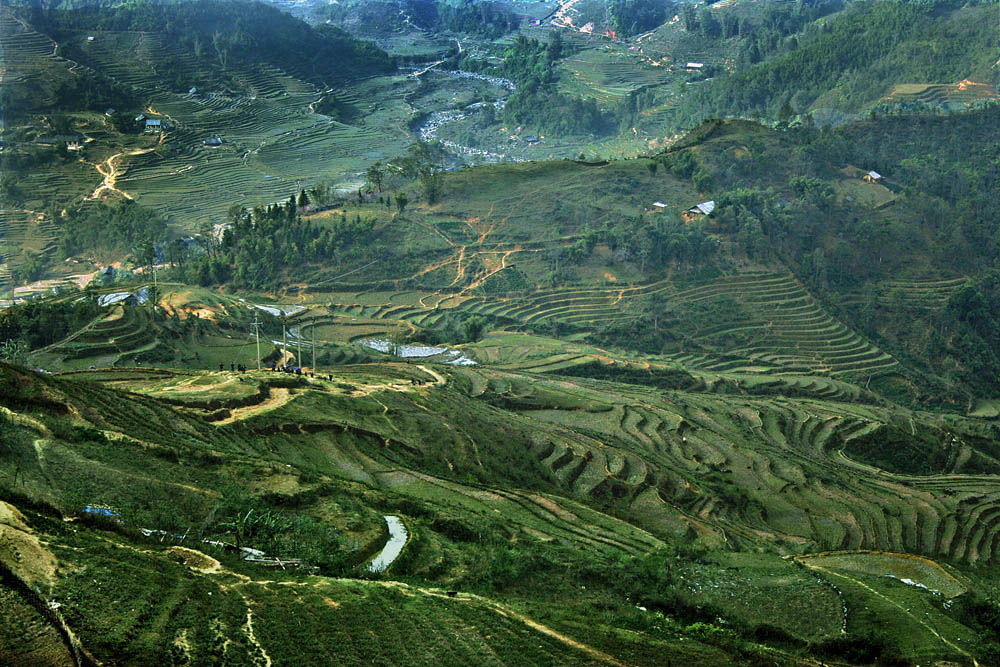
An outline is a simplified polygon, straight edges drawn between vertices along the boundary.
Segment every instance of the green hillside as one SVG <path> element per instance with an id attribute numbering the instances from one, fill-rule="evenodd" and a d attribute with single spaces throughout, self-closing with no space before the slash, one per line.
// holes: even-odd
<path id="1" fill-rule="evenodd" d="M 995 435 L 983 422 L 899 411 L 843 392 L 820 399 L 756 396 L 753 381 L 669 371 L 670 390 L 584 378 L 548 376 L 543 367 L 459 369 L 428 364 L 379 363 L 333 369 L 333 381 L 276 375 L 136 369 L 85 371 L 47 378 L 3 366 L 5 525 L 27 560 L 4 556 L 6 596 L 20 626 L 36 628 L 27 644 L 3 637 L 22 656 L 80 651 L 95 660 L 144 656 L 269 656 L 276 661 L 358 660 L 363 654 L 415 665 L 427 655 L 449 655 L 457 664 L 487 654 L 499 661 L 659 664 L 677 662 L 783 664 L 806 652 L 854 661 L 864 654 L 969 661 L 969 650 L 989 650 L 989 637 L 962 611 L 994 559 L 996 500 L 988 472 L 996 467 Z M 400 514 L 412 535 L 388 581 L 366 580 L 358 567 L 384 541 L 380 513 Z M 910 452 L 896 458 L 882 446 L 912 432 L 921 431 L 929 468 L 909 470 Z M 288 563 L 285 570 L 259 566 L 217 546 L 217 542 L 252 547 Z M 410 639 L 401 643 L 390 633 L 360 639 L 351 627 L 377 627 L 383 617 Z M 940 607 L 932 594 L 886 580 L 885 574 L 911 579 L 960 602 Z M 628 364 L 615 362 L 603 376 L 630 380 Z M 859 555 L 781 560 L 831 550 Z M 83 512 L 85 506 L 109 507 L 111 519 Z M 813 622 L 804 626 L 795 605 L 808 605 Z M 873 638 L 871 627 L 895 619 Z M 455 625 L 479 628 L 441 634 Z"/>
<path id="2" fill-rule="evenodd" d="M 362 76 L 384 73 L 391 69 L 392 63 L 386 54 L 369 43 L 356 40 L 338 29 L 327 27 L 314 28 L 272 6 L 259 2 L 216 2 L 201 0 L 197 2 L 170 4 L 156 4 L 149 2 L 123 4 L 112 8 L 92 7 L 69 10 L 30 10 L 25 13 L 27 22 L 64 44 L 64 55 L 87 64 L 87 42 L 76 39 L 83 32 L 105 32 L 158 33 L 176 45 L 189 57 L 197 58 L 200 66 L 220 70 L 223 75 L 230 66 L 240 67 L 257 66 L 263 63 L 282 69 L 297 77 L 327 86 Z M 168 86 L 174 78 L 181 83 L 180 72 L 171 71 L 172 58 L 159 62 L 157 74 Z M 182 82 L 176 93 L 188 89 Z"/>
<path id="3" fill-rule="evenodd" d="M 717 2 L 701 6 L 633 0 L 501 4 L 419 0 L 285 7 L 313 25 L 264 3 L 26 3 L 0 9 L 0 664 L 505 665 L 1000 665 L 1000 236 L 995 2 Z"/>
<path id="4" fill-rule="evenodd" d="M 697 90 L 684 103 L 681 116 L 738 114 L 744 116 L 771 118 L 798 113 L 863 112 L 892 93 L 894 84 L 952 84 L 969 79 L 995 100 L 998 75 L 991 43 L 996 14 L 995 3 L 936 2 L 932 3 L 853 2 L 844 12 L 806 27 L 802 34 L 787 37 L 771 58 L 761 61 L 760 47 L 754 41 L 749 44 L 744 67 Z M 945 100 L 928 97 L 920 101 L 932 107 Z M 958 108 L 965 107 L 961 95 L 952 98 Z"/>

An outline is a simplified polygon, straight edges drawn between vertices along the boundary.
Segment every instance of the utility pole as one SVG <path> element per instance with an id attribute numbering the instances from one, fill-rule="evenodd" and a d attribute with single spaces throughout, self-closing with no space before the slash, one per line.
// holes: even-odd
<path id="1" fill-rule="evenodd" d="M 255 318 L 252 324 L 255 332 L 256 341 L 257 357 L 257 368 L 259 372 L 261 369 L 260 350 L 259 327 L 258 315 L 255 309 Z"/>
<path id="2" fill-rule="evenodd" d="M 302 344 L 302 325 L 298 326 L 297 339 L 297 356 L 296 363 L 297 361 L 297 366 L 301 367 L 302 365 L 301 342 Z"/>
<path id="3" fill-rule="evenodd" d="M 312 342 L 312 364 L 311 371 L 315 374 L 316 366 L 316 357 L 315 334 L 315 320 L 311 326 Z"/>
<path id="4" fill-rule="evenodd" d="M 282 310 L 282 323 L 283 329 L 282 334 L 283 338 L 282 347 L 282 366 L 284 366 L 284 355 L 287 350 L 286 324 L 286 318 Z"/>

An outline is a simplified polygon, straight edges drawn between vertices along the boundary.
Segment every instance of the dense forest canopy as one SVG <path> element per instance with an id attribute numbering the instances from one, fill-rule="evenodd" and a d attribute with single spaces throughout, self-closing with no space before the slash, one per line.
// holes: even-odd
<path id="1" fill-rule="evenodd" d="M 404 8 L 415 24 L 427 30 L 462 32 L 480 36 L 490 39 L 495 39 L 516 30 L 521 22 L 520 18 L 507 3 L 491 1 L 463 0 L 457 4 L 435 0 L 406 0 Z"/>
<path id="2" fill-rule="evenodd" d="M 629 37 L 654 28 L 660 25 L 676 11 L 675 3 L 662 0 L 608 0 L 608 12 L 612 26 L 618 37 Z"/>

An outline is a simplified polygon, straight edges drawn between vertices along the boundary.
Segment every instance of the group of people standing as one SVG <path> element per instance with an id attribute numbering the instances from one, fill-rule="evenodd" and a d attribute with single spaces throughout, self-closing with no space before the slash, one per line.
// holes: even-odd
<path id="1" fill-rule="evenodd" d="M 294 367 L 288 364 L 283 365 L 279 367 L 276 361 L 272 361 L 270 369 L 273 372 L 279 372 L 298 375 L 303 375 L 315 379 L 315 372 L 304 372 L 301 367 Z M 247 366 L 231 362 L 230 367 L 231 372 L 247 373 Z M 219 371 L 224 371 L 224 362 L 219 362 Z M 332 381 L 332 375 L 328 375 L 327 379 Z"/>

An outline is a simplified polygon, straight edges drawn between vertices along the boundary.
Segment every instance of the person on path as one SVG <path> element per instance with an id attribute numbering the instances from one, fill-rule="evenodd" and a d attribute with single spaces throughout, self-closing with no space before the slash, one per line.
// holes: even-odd
<path id="1" fill-rule="evenodd" d="M 220 372 L 224 371 L 224 366 L 223 362 L 220 362 L 219 365 L 219 370 Z"/>

